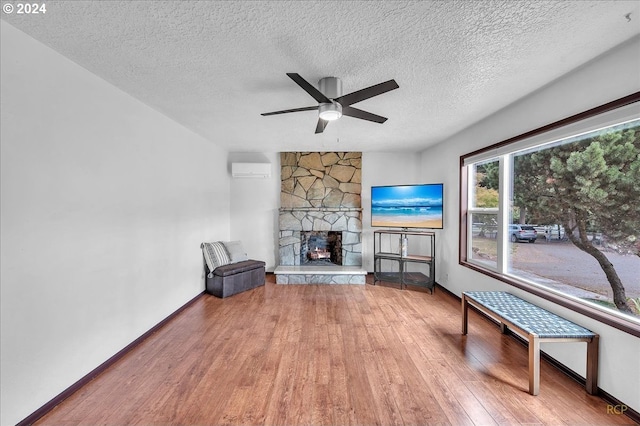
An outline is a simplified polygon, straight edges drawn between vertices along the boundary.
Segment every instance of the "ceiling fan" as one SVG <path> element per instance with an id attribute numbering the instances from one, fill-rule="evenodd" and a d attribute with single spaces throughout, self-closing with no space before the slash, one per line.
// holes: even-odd
<path id="1" fill-rule="evenodd" d="M 342 96 L 342 81 L 336 77 L 326 77 L 319 80 L 319 91 L 297 73 L 287 73 L 288 76 L 319 103 L 317 106 L 305 107 L 264 113 L 260 115 L 265 116 L 304 111 L 319 110 L 319 116 L 315 132 L 317 134 L 323 132 L 329 121 L 337 120 L 343 115 L 383 124 L 387 118 L 353 107 L 350 105 L 398 88 L 398 84 L 393 79 L 385 82 L 362 89 Z"/>

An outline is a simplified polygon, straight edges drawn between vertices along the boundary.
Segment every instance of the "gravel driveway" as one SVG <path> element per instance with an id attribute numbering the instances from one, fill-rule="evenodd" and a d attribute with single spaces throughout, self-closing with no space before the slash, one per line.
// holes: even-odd
<path id="1" fill-rule="evenodd" d="M 545 242 L 539 240 L 535 243 L 516 243 L 513 259 L 514 268 L 521 270 L 555 281 L 573 286 L 605 297 L 610 300 L 612 299 L 612 291 L 604 273 L 595 258 L 580 250 L 569 242 L 561 242 L 557 241 Z M 605 254 L 614 266 L 625 288 L 627 297 L 634 298 L 640 297 L 640 257 L 635 255 L 621 255 L 607 250 Z M 581 292 L 575 296 L 582 297 L 589 297 Z"/>

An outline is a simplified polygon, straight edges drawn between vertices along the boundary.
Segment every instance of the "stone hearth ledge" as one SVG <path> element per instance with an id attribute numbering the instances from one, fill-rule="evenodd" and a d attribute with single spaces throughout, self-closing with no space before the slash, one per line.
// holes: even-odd
<path id="1" fill-rule="evenodd" d="M 337 266 L 324 266 L 320 267 L 314 266 L 279 266 L 275 268 L 274 272 L 277 284 L 352 284 L 365 285 L 367 272 L 362 268 L 358 266 Z"/>

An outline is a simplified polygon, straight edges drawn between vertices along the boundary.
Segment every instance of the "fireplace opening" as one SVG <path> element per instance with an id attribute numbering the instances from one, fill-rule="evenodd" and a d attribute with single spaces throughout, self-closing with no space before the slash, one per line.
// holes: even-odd
<path id="1" fill-rule="evenodd" d="M 300 258 L 300 265 L 316 266 L 329 265 L 342 265 L 342 231 L 305 231 L 301 233 Z"/>

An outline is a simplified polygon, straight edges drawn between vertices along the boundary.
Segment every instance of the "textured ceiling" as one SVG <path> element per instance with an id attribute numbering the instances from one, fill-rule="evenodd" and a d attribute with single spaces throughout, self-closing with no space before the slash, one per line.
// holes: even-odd
<path id="1" fill-rule="evenodd" d="M 3 14 L 1 18 L 155 109 L 230 151 L 298 151 L 315 150 L 374 151 L 419 150 L 442 140 L 502 108 L 630 38 L 640 33 L 640 2 L 636 1 L 462 1 L 156 1 L 49 1 L 45 16 Z M 394 78 L 400 88 L 353 106 L 390 118 L 383 125 L 347 117 L 331 123 L 323 134 L 314 135 L 317 111 L 262 117 L 262 112 L 316 105 L 316 101 L 286 76 L 287 71 L 298 73 L 314 85 L 324 76 L 339 76 L 347 93 Z"/>

